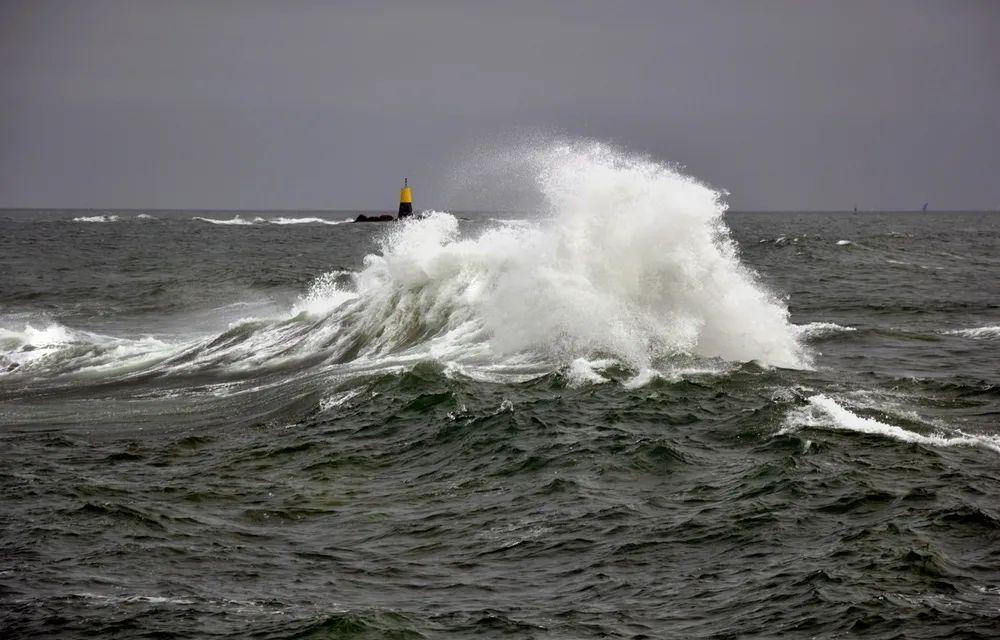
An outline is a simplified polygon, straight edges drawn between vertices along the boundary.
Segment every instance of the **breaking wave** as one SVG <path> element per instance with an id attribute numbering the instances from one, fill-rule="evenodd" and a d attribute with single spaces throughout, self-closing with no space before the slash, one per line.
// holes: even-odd
<path id="1" fill-rule="evenodd" d="M 1000 337 L 1000 325 L 988 326 L 952 330 L 944 332 L 949 335 L 957 335 L 970 338 L 995 338 Z"/>
<path id="2" fill-rule="evenodd" d="M 69 328 L 57 323 L 50 323 L 38 329 L 28 322 L 22 329 L 0 328 L 0 373 L 30 373 L 43 372 L 48 375 L 57 375 L 70 372 L 105 371 L 121 372 L 137 368 L 156 362 L 170 354 L 172 345 L 148 336 L 132 339 L 108 336 Z"/>
<path id="3" fill-rule="evenodd" d="M 844 326 L 828 322 L 813 322 L 802 325 L 796 325 L 795 328 L 799 336 L 804 339 L 815 339 L 845 333 L 857 331 L 855 327 Z"/>
<path id="4" fill-rule="evenodd" d="M 309 295 L 315 304 L 329 298 L 336 330 L 334 351 L 372 357 L 403 352 L 462 363 L 540 362 L 563 367 L 579 358 L 609 357 L 638 372 L 659 367 L 680 354 L 803 368 L 809 364 L 784 305 L 759 284 L 754 274 L 741 265 L 722 217 L 725 209 L 719 193 L 665 165 L 628 155 L 598 143 L 566 143 L 528 152 L 520 160 L 531 168 L 551 214 L 534 223 L 514 225 L 501 224 L 476 238 L 461 238 L 456 217 L 440 211 L 390 228 L 380 243 L 380 253 L 366 257 L 364 270 L 352 275 L 349 288 L 333 281 L 319 281 Z"/>
<path id="5" fill-rule="evenodd" d="M 279 217 L 265 220 L 269 223 L 282 225 L 293 224 L 317 224 L 336 225 L 351 222 L 353 221 L 350 219 L 338 220 L 332 220 L 316 217 L 294 218 Z"/>
<path id="6" fill-rule="evenodd" d="M 72 222 L 83 223 L 99 223 L 120 222 L 128 220 L 142 221 L 147 220 L 157 220 L 154 216 L 145 213 L 141 213 L 133 216 L 123 216 L 116 214 L 110 214 L 87 216 L 80 216 L 72 218 Z"/>
<path id="7" fill-rule="evenodd" d="M 293 218 L 283 217 L 266 218 L 262 217 L 246 218 L 239 216 L 227 219 L 217 219 L 195 216 L 193 220 L 219 225 L 251 226 L 257 224 L 275 224 L 279 225 L 300 224 L 315 224 L 336 225 L 351 222 L 351 219 L 337 220 L 333 220 L 316 217 Z"/>
<path id="8" fill-rule="evenodd" d="M 318 279 L 286 318 L 240 322 L 223 334 L 181 346 L 156 366 L 165 371 L 220 368 L 250 370 L 305 363 L 404 366 L 426 358 L 442 362 L 453 372 L 474 376 L 522 376 L 568 369 L 571 380 L 594 383 L 604 379 L 588 362 L 612 361 L 634 373 L 632 385 L 670 374 L 678 358 L 734 361 L 806 369 L 810 362 L 784 304 L 760 284 L 755 273 L 742 265 L 723 219 L 725 208 L 720 193 L 666 165 L 600 144 L 571 142 L 530 149 L 518 155 L 519 169 L 529 169 L 549 213 L 524 224 L 496 224 L 476 237 L 462 237 L 456 216 L 439 211 L 387 227 L 377 253 L 367 256 L 360 272 L 332 272 Z M 130 357 L 159 356 L 161 351 L 130 342 L 120 346 Z M 259 220 L 236 217 L 226 220 L 197 218 L 213 224 L 252 225 Z"/>
<path id="9" fill-rule="evenodd" d="M 256 219 L 246 219 L 238 216 L 228 219 L 217 219 L 207 218 L 199 216 L 194 216 L 192 220 L 218 225 L 243 225 L 247 226 L 255 224 L 255 220 L 264 221 L 260 218 Z"/>
<path id="10" fill-rule="evenodd" d="M 94 216 L 83 216 L 75 217 L 71 220 L 74 222 L 91 223 L 118 222 L 121 218 L 117 215 L 96 215 Z"/>
<path id="11" fill-rule="evenodd" d="M 802 427 L 823 428 L 881 436 L 904 442 L 939 447 L 966 446 L 981 447 L 1000 453 L 1000 438 L 993 436 L 969 434 L 956 430 L 952 433 L 941 433 L 923 434 L 877 420 L 857 415 L 826 395 L 818 394 L 808 398 L 808 405 L 792 412 L 786 420 L 786 424 L 778 433 L 790 433 Z"/>

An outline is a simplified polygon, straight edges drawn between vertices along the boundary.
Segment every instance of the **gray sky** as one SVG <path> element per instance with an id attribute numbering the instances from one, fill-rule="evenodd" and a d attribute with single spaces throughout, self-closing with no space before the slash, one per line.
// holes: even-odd
<path id="1" fill-rule="evenodd" d="M 1000 208 L 1000 1 L 841 0 L 833 1 L 466 2 L 126 0 L 3 0 L 0 4 L 0 207 L 197 208 L 393 208 L 401 176 L 411 177 L 418 207 L 475 206 L 467 197 L 457 203 L 444 189 L 458 156 L 483 139 L 528 127 L 599 138 L 685 165 L 690 173 L 730 192 L 733 209 L 918 208 L 926 199 L 936 208 Z"/>

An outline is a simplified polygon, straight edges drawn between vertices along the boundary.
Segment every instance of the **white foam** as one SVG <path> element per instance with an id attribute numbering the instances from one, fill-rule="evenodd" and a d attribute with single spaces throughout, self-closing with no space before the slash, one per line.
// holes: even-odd
<path id="1" fill-rule="evenodd" d="M 191 219 L 218 225 L 225 225 L 248 226 L 252 225 L 256 222 L 261 222 L 264 218 L 256 218 L 249 220 L 237 215 L 235 217 L 228 219 L 215 219 L 196 216 Z"/>
<path id="2" fill-rule="evenodd" d="M 40 330 L 26 323 L 21 331 L 14 330 L 7 328 L 0 328 L 0 345 L 6 349 L 14 349 L 29 347 L 33 350 L 67 343 L 72 340 L 71 331 L 66 327 L 52 322 Z"/>
<path id="3" fill-rule="evenodd" d="M 804 339 L 811 339 L 840 333 L 857 331 L 855 327 L 843 326 L 835 323 L 823 322 L 814 322 L 801 325 L 795 325 L 795 329 L 799 336 Z"/>
<path id="4" fill-rule="evenodd" d="M 845 240 L 841 239 L 843 240 L 838 240 L 835 245 L 842 246 L 851 245 L 854 243 L 853 242 L 849 240 Z"/>
<path id="5" fill-rule="evenodd" d="M 73 593 L 73 595 L 79 598 L 102 601 L 106 601 L 109 603 L 123 603 L 127 604 L 136 603 L 163 604 L 171 604 L 186 605 L 195 604 L 195 600 L 184 598 L 173 598 L 164 596 L 146 595 L 111 595 L 99 594 L 88 592 Z"/>
<path id="6" fill-rule="evenodd" d="M 970 328 L 945 331 L 945 333 L 951 335 L 958 335 L 966 337 L 979 339 L 984 338 L 995 338 L 1000 337 L 1000 325 L 987 326 Z"/>
<path id="7" fill-rule="evenodd" d="M 355 292 L 342 288 L 338 283 L 338 279 L 346 275 L 351 275 L 350 271 L 338 270 L 323 274 L 312 283 L 308 291 L 293 309 L 293 314 L 306 313 L 317 317 L 327 315 L 346 301 L 358 297 Z"/>
<path id="8" fill-rule="evenodd" d="M 645 386 L 657 379 L 661 378 L 661 374 L 655 370 L 647 367 L 641 369 L 631 378 L 623 382 L 623 386 L 628 389 L 637 389 Z"/>
<path id="9" fill-rule="evenodd" d="M 26 322 L 21 330 L 0 327 L 0 354 L 4 361 L 17 366 L 6 373 L 20 372 L 45 367 L 59 371 L 66 370 L 104 372 L 123 369 L 163 358 L 173 350 L 172 346 L 158 339 L 148 336 L 133 338 L 118 338 L 69 328 L 57 323 L 50 323 L 40 329 Z"/>
<path id="10" fill-rule="evenodd" d="M 95 223 L 116 222 L 120 220 L 120 216 L 116 215 L 112 215 L 107 215 L 83 216 L 73 218 L 72 222 Z"/>
<path id="11" fill-rule="evenodd" d="M 583 386 L 589 384 L 598 384 L 608 382 L 607 378 L 599 374 L 597 370 L 609 366 L 614 362 L 608 360 L 592 361 L 582 358 L 577 358 L 571 362 L 566 374 L 567 379 L 570 386 L 575 387 Z"/>
<path id="12" fill-rule="evenodd" d="M 337 225 L 352 222 L 352 219 L 338 220 L 332 220 L 316 217 L 294 218 L 278 217 L 276 218 L 267 219 L 268 223 L 281 225 L 300 224 L 316 224 Z"/>
<path id="13" fill-rule="evenodd" d="M 250 219 L 237 215 L 232 218 L 224 219 L 218 219 L 196 216 L 191 219 L 218 225 L 243 226 L 252 226 L 256 224 L 296 225 L 299 224 L 313 224 L 336 225 L 352 222 L 352 219 L 333 220 L 317 217 L 304 217 L 300 218 L 286 217 L 281 217 L 267 218 L 258 216 Z"/>
<path id="14" fill-rule="evenodd" d="M 731 363 L 709 360 L 699 366 L 667 365 L 656 368 L 644 368 L 639 370 L 631 377 L 621 383 L 626 389 L 639 389 L 657 380 L 663 380 L 673 383 L 696 377 L 725 375 L 731 372 L 734 368 Z"/>
<path id="15" fill-rule="evenodd" d="M 358 388 L 349 390 L 332 395 L 321 399 L 319 403 L 319 407 L 320 411 L 326 412 L 343 405 L 347 402 L 363 393 L 363 389 Z"/>
<path id="16" fill-rule="evenodd" d="M 529 165 L 552 214 L 545 219 L 488 229 L 477 238 L 461 239 L 456 217 L 439 211 L 391 227 L 381 241 L 379 254 L 366 256 L 364 269 L 354 276 L 355 296 L 346 300 L 339 287 L 328 288 L 345 331 L 366 345 L 367 355 L 393 351 L 412 343 L 415 332 L 427 336 L 418 348 L 425 354 L 447 354 L 451 360 L 498 362 L 523 353 L 542 355 L 559 367 L 580 358 L 611 357 L 636 370 L 650 369 L 680 353 L 790 367 L 805 367 L 809 364 L 784 305 L 759 284 L 754 274 L 742 265 L 721 217 L 725 209 L 719 193 L 663 164 L 631 156 L 598 143 L 559 143 L 544 148 L 524 149 L 519 161 Z"/>
<path id="17" fill-rule="evenodd" d="M 954 429 L 954 434 L 941 434 L 925 435 L 870 418 L 862 417 L 848 410 L 826 395 L 818 394 L 808 398 L 809 405 L 790 414 L 779 433 L 790 433 L 801 427 L 826 428 L 863 433 L 891 438 L 904 442 L 943 447 L 962 446 L 981 447 L 1000 453 L 1000 437 L 987 435 L 972 435 Z"/>

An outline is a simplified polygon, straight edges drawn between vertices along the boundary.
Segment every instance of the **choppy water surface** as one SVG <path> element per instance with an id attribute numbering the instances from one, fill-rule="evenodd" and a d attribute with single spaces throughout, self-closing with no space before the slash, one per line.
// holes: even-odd
<path id="1" fill-rule="evenodd" d="M 976 213 L 722 213 L 713 192 L 656 164 L 565 148 L 549 152 L 538 182 L 548 207 L 540 214 L 437 214 L 401 226 L 340 224 L 353 213 L 113 212 L 0 212 L 0 550 L 0 631 L 6 637 L 499 638 L 803 637 L 994 638 L 1000 631 L 1000 287 L 1000 215 Z"/>

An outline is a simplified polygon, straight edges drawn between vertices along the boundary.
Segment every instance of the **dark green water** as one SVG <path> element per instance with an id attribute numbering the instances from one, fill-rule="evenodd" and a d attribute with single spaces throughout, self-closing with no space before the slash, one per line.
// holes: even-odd
<path id="1" fill-rule="evenodd" d="M 789 367 L 769 346 L 779 341 L 755 314 L 714 317 L 711 295 L 695 315 L 673 300 L 700 300 L 702 277 L 676 258 L 673 232 L 621 259 L 632 271 L 588 250 L 558 259 L 588 267 L 559 273 L 546 257 L 535 269 L 508 256 L 531 238 L 483 213 L 458 222 L 458 238 L 487 240 L 462 246 L 414 228 L 386 246 L 381 225 L 275 224 L 277 217 L 341 220 L 352 214 L 239 214 L 252 224 L 215 224 L 192 218 L 231 220 L 233 213 L 117 212 L 118 221 L 72 221 L 111 212 L 6 212 L 0 218 L 0 636 L 11 638 L 715 638 L 758 637 L 986 638 L 1000 635 L 1000 215 L 978 213 L 726 214 L 744 268 L 787 306 L 807 363 Z M 716 345 L 658 339 L 644 328 L 662 317 L 665 325 L 718 330 Z M 678 295 L 650 301 L 644 291 L 604 308 L 608 274 Z M 622 304 L 630 308 L 626 330 L 606 321 Z M 363 261 L 394 246 L 394 262 Z M 759 357 L 726 358 L 759 342 Z"/>

